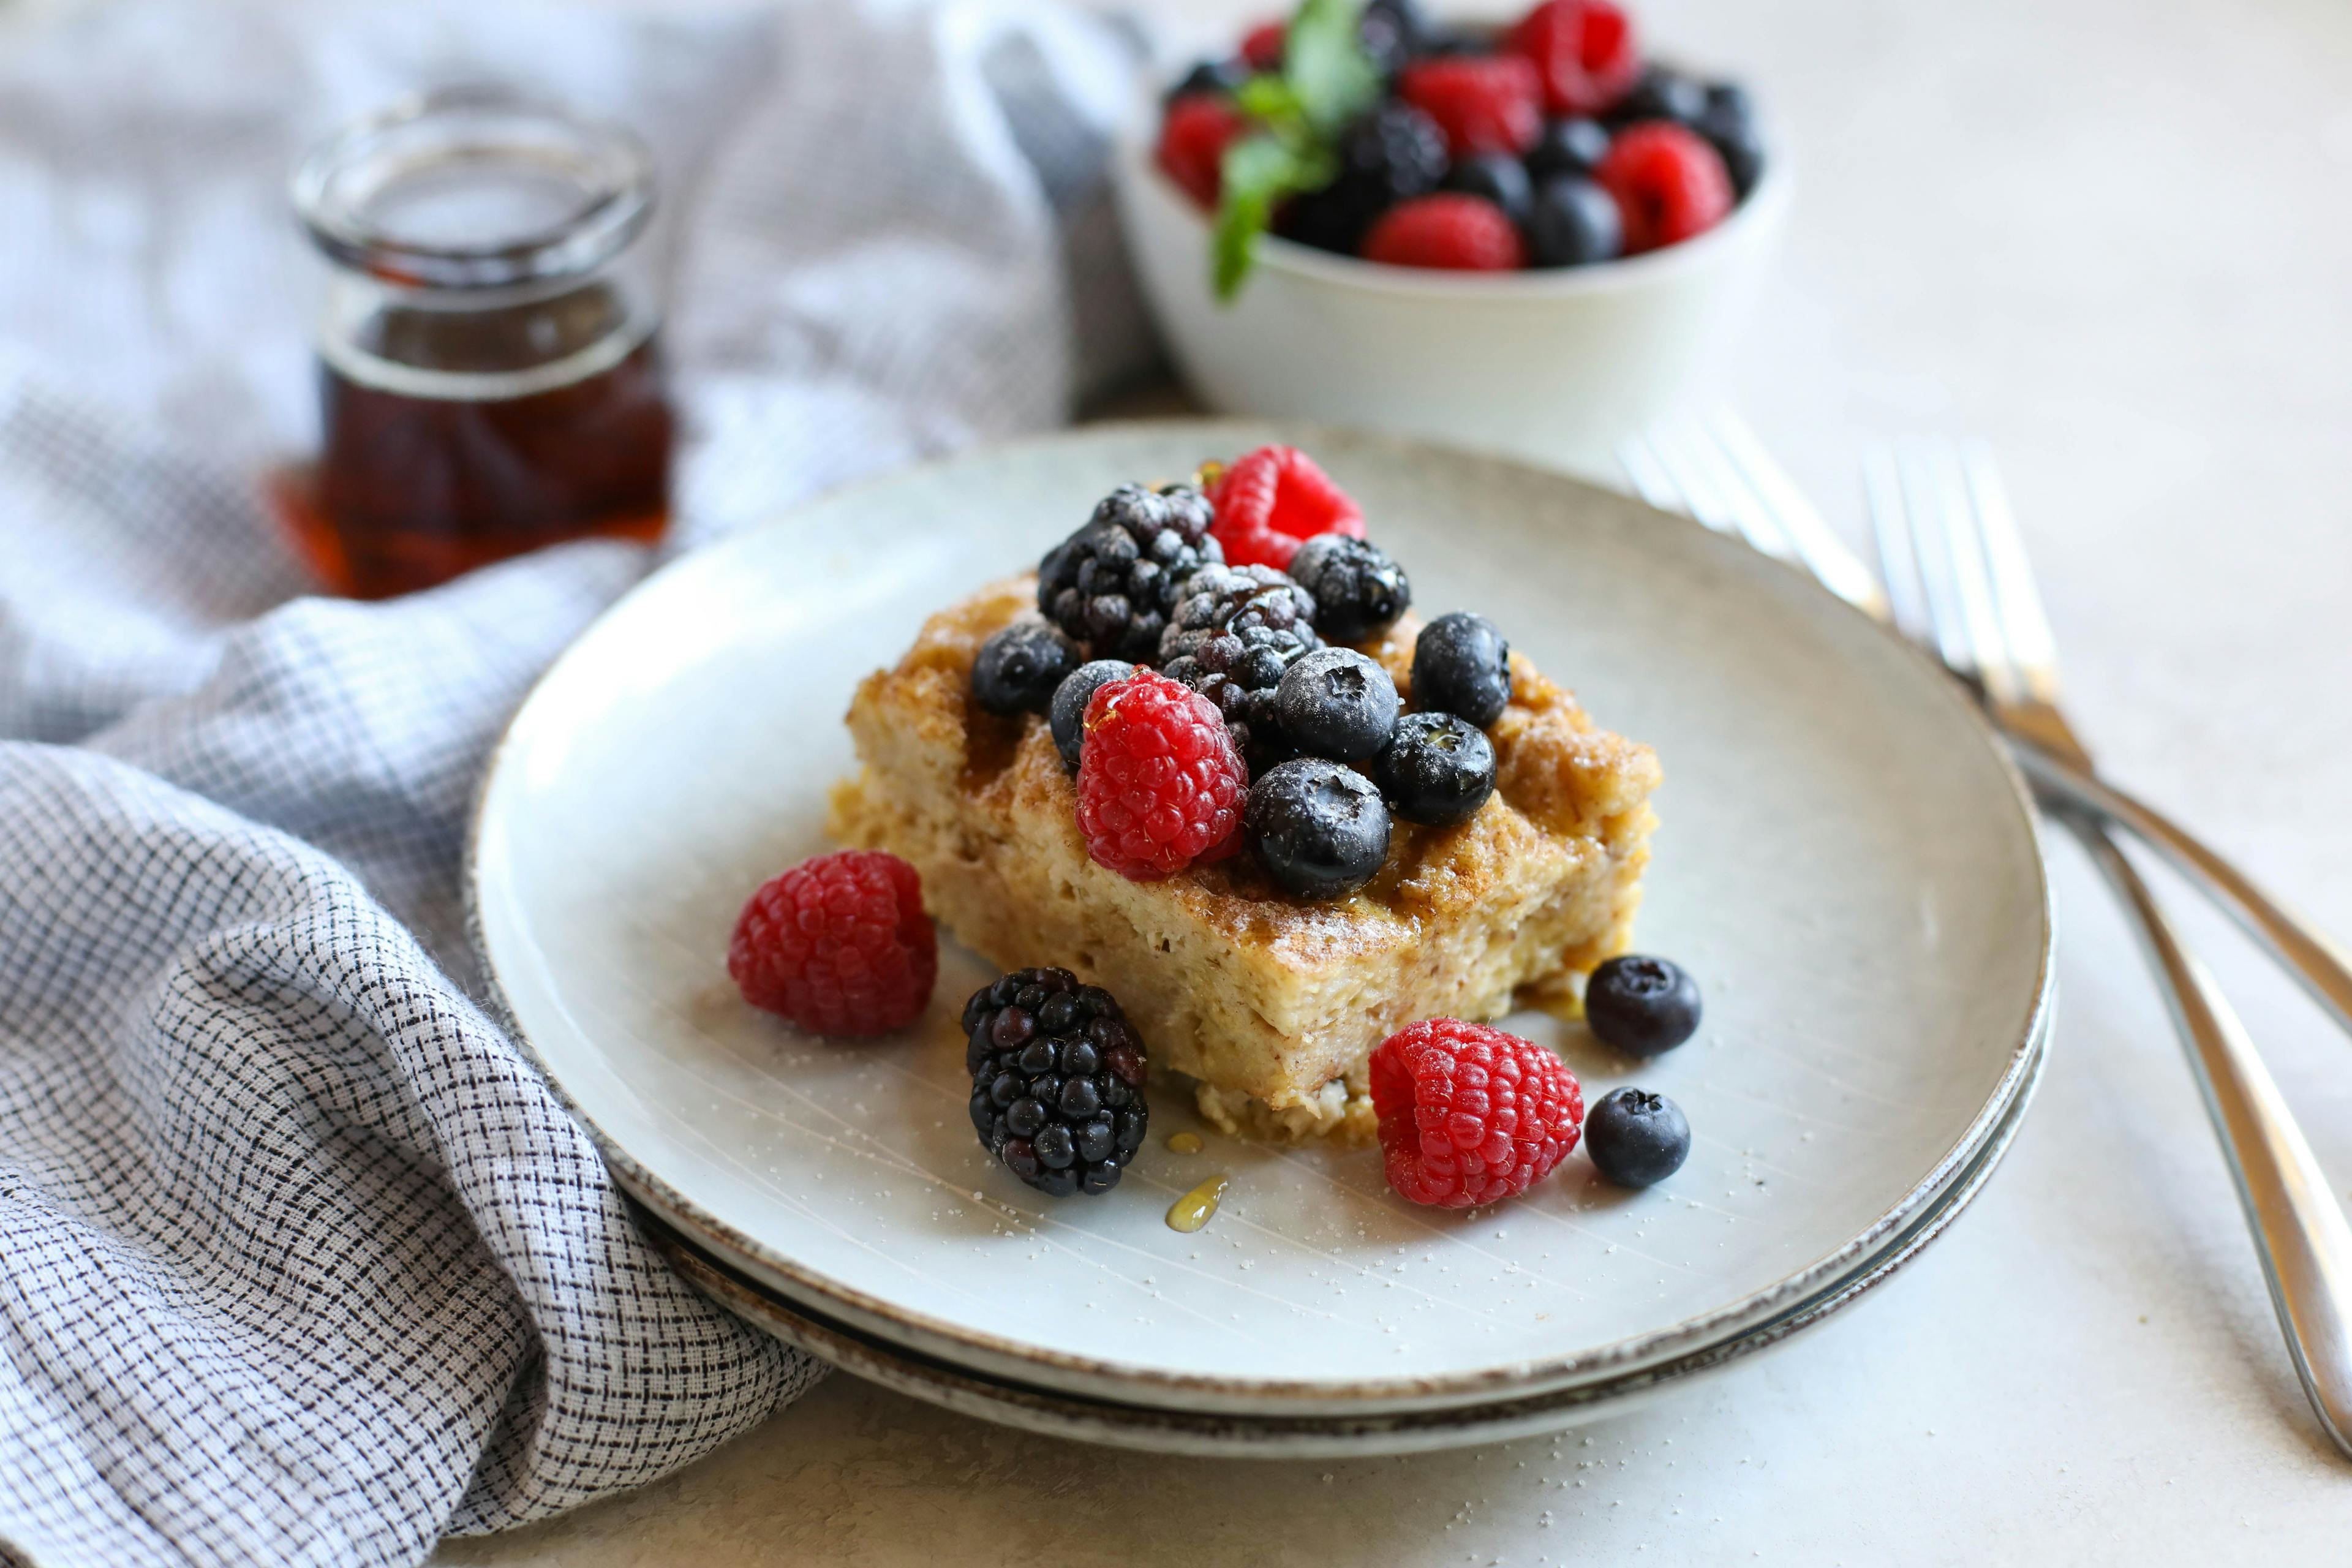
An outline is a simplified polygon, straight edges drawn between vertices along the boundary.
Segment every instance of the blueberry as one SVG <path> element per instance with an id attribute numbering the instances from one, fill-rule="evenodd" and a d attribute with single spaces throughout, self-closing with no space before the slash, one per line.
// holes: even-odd
<path id="1" fill-rule="evenodd" d="M 1526 155 L 1527 174 L 1538 184 L 1559 175 L 1591 175 L 1608 153 L 1611 138 L 1608 130 L 1594 120 L 1580 118 L 1549 120 L 1534 147 Z"/>
<path id="2" fill-rule="evenodd" d="M 1517 159 L 1504 153 L 1480 153 L 1467 156 L 1454 163 L 1445 177 L 1443 189 L 1482 197 L 1499 206 L 1515 224 L 1526 221 L 1532 192 L 1527 170 Z"/>
<path id="3" fill-rule="evenodd" d="M 1251 74 L 1246 63 L 1237 58 L 1204 59 L 1198 62 L 1165 94 L 1165 101 L 1171 102 L 1180 98 L 1196 94 L 1229 94 L 1237 89 Z"/>
<path id="4" fill-rule="evenodd" d="M 1597 183 L 1572 174 L 1546 179 L 1535 194 L 1525 228 L 1531 265 L 1539 268 L 1569 267 L 1610 260 L 1622 251 L 1622 213 L 1612 196 Z"/>
<path id="5" fill-rule="evenodd" d="M 1708 84 L 1705 90 L 1705 114 L 1710 120 L 1727 124 L 1752 127 L 1756 119 L 1752 100 L 1744 85 L 1728 80 Z"/>
<path id="6" fill-rule="evenodd" d="M 1430 24 L 1415 0 L 1366 0 L 1359 24 L 1359 40 L 1364 51 L 1382 75 L 1391 76 L 1412 58 Z"/>
<path id="7" fill-rule="evenodd" d="M 1095 693 L 1104 685 L 1133 676 L 1139 667 L 1123 660 L 1099 659 L 1084 664 L 1066 676 L 1055 690 L 1050 704 L 1049 724 L 1055 743 L 1067 767 L 1074 772 L 1079 766 L 1085 711 Z"/>
<path id="8" fill-rule="evenodd" d="M 1337 899 L 1360 886 L 1379 871 L 1386 858 L 1391 830 L 1389 813 L 1371 782 L 1351 768 L 1324 759 L 1300 759 L 1280 763 L 1257 779 L 1248 791 L 1244 824 L 1260 861 L 1279 884 L 1293 893 L 1314 899 Z"/>
<path id="9" fill-rule="evenodd" d="M 1491 743 L 1483 731 L 1451 713 L 1416 712 L 1400 720 L 1389 746 L 1375 762 L 1373 774 L 1395 814 L 1409 821 L 1434 826 L 1456 824 L 1474 815 L 1494 791 L 1497 760 Z"/>
<path id="10" fill-rule="evenodd" d="M 1335 532 L 1312 536 L 1297 548 L 1287 573 L 1315 601 L 1315 628 L 1325 639 L 1336 643 L 1357 643 L 1394 621 L 1411 605 L 1411 585 L 1402 569 L 1382 551 L 1368 542 Z"/>
<path id="11" fill-rule="evenodd" d="M 1454 612 L 1426 625 L 1417 639 L 1412 670 L 1412 690 L 1417 709 L 1455 713 L 1481 729 L 1494 722 L 1506 709 L 1511 693 L 1507 643 L 1486 618 L 1470 612 Z"/>
<path id="12" fill-rule="evenodd" d="M 1082 655 L 1075 643 L 1056 626 L 1039 618 L 1018 618 L 989 637 L 982 645 L 973 665 L 971 679 L 973 696 L 982 709 L 1000 715 L 1046 711 L 1057 687 L 1078 666 Z"/>
<path id="13" fill-rule="evenodd" d="M 1666 959 L 1625 954 L 1607 961 L 1595 969 L 1585 989 L 1585 1015 L 1595 1036 L 1622 1053 L 1653 1058 L 1686 1041 L 1696 1032 L 1702 1016 L 1700 990 L 1689 974 Z"/>
<path id="14" fill-rule="evenodd" d="M 1633 1088 L 1620 1088 L 1604 1096 L 1589 1112 L 1582 1130 L 1587 1152 L 1600 1173 L 1613 1183 L 1627 1187 L 1647 1187 L 1673 1174 L 1686 1161 L 1692 1140 L 1686 1118 L 1679 1107 L 1665 1096 Z"/>
<path id="15" fill-rule="evenodd" d="M 1687 76 L 1663 66 L 1651 66 L 1626 97 L 1611 111 L 1611 118 L 1618 123 L 1663 120 L 1693 126 L 1708 108 L 1708 93 L 1704 84 Z"/>
<path id="16" fill-rule="evenodd" d="M 1709 89 L 1709 104 L 1694 126 L 1721 155 L 1738 196 L 1745 198 L 1760 176 L 1765 160 L 1764 145 L 1743 92 L 1735 87 Z M 1715 95 L 1727 89 L 1738 96 L 1729 101 L 1718 100 Z"/>
<path id="17" fill-rule="evenodd" d="M 1375 756 L 1387 746 L 1396 726 L 1400 702 L 1392 679 L 1380 664 L 1353 649 L 1327 647 L 1304 656 L 1283 675 L 1276 691 L 1276 710 L 1283 732 L 1306 754 L 1351 763 Z"/>

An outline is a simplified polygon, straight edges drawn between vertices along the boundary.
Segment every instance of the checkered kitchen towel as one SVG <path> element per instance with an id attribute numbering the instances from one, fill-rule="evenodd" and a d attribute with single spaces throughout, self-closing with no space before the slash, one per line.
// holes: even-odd
<path id="1" fill-rule="evenodd" d="M 67 3 L 0 0 L 0 1550 L 47 1565 L 415 1563 L 443 1532 L 492 1531 L 652 1479 L 755 1422 L 810 1384 L 812 1366 L 709 1307 L 677 1282 L 635 1231 L 593 1148 L 476 1002 L 457 912 L 461 823 L 488 742 L 544 662 L 648 565 L 646 552 L 612 543 L 565 547 L 382 605 L 310 598 L 255 500 L 255 475 L 310 440 L 310 385 L 282 182 L 291 156 L 316 132 L 407 89 L 459 79 L 505 79 L 638 123 L 664 160 L 676 283 L 669 342 L 693 437 L 680 478 L 684 531 L 699 538 L 853 475 L 1066 416 L 1075 398 L 1145 351 L 1100 187 L 1105 126 L 1124 105 L 1132 50 L 1108 26 L 1036 6 L 837 0 L 693 18 L 466 0 Z"/>

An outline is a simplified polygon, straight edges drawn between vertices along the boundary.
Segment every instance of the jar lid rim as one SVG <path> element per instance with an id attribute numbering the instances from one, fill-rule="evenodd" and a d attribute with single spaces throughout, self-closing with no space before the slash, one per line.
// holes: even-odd
<path id="1" fill-rule="evenodd" d="M 654 206 L 654 159 L 642 139 L 620 124 L 581 118 L 558 104 L 503 87 L 461 84 L 406 97 L 343 128 L 310 150 L 293 174 L 290 193 L 298 219 L 314 244 L 335 261 L 396 285 L 422 288 L 491 288 L 586 273 L 618 253 L 645 226 Z M 559 218 L 480 244 L 429 240 L 394 232 L 371 211 L 371 203 L 396 182 L 427 171 L 502 161 L 561 175 L 578 187 L 579 205 Z M 481 122 L 471 140 L 457 132 L 468 120 Z M 490 133 L 495 126 L 508 133 L 503 142 Z"/>

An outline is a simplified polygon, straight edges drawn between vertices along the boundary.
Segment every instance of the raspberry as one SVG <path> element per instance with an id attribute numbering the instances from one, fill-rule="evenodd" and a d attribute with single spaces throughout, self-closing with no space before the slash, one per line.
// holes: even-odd
<path id="1" fill-rule="evenodd" d="M 1366 259 L 1397 266 L 1462 270 L 1514 270 L 1526 264 L 1525 245 L 1517 227 L 1498 205 L 1481 197 L 1446 192 L 1402 204 L 1382 216 L 1367 235 L 1362 253 Z"/>
<path id="2" fill-rule="evenodd" d="M 932 990 L 938 965 L 936 930 L 922 909 L 919 874 L 908 863 L 888 853 L 850 850 L 809 858 L 762 885 L 744 905 L 727 956 L 729 970 L 747 1001 L 818 1034 L 845 1037 L 873 1036 L 899 1028 L 921 1016 Z"/>
<path id="3" fill-rule="evenodd" d="M 1225 147 L 1244 131 L 1246 121 L 1231 102 L 1219 95 L 1199 94 L 1180 97 L 1167 108 L 1156 156 L 1162 170 L 1202 208 L 1214 208 L 1220 197 L 1222 160 Z"/>
<path id="4" fill-rule="evenodd" d="M 1353 538 L 1364 537 L 1363 515 L 1355 502 L 1307 456 L 1293 447 L 1270 446 L 1250 452 L 1219 471 L 1207 489 L 1217 516 L 1212 533 L 1223 548 L 1227 563 L 1286 568 L 1301 540 L 1333 531 Z"/>
<path id="5" fill-rule="evenodd" d="M 1455 159 L 1484 152 L 1521 155 L 1536 142 L 1542 130 L 1542 85 L 1535 65 L 1519 54 L 1445 56 L 1423 59 L 1406 68 L 1399 76 L 1398 95 L 1430 116 L 1444 132 Z"/>
<path id="6" fill-rule="evenodd" d="M 1507 47 L 1533 61 L 1540 77 L 1546 110 L 1557 117 L 1590 116 L 1605 111 L 1625 97 L 1642 75 L 1638 43 L 1629 16 L 1610 0 L 1547 0 L 1527 15 L 1507 35 Z"/>
<path id="7" fill-rule="evenodd" d="M 1689 239 L 1718 224 L 1734 207 L 1734 187 L 1720 154 L 1701 136 L 1680 125 L 1664 121 L 1645 121 L 1630 126 L 1616 136 L 1596 175 L 1618 204 L 1623 222 L 1623 249 L 1630 255 Z"/>
<path id="8" fill-rule="evenodd" d="M 1201 860 L 1223 858 L 1240 848 L 1240 823 L 1248 775 L 1215 703 L 1175 680 L 1147 671 L 1098 689 L 1087 708 L 1077 788 L 1077 822 L 1094 861 L 1134 881 L 1159 881 Z"/>
<path id="9" fill-rule="evenodd" d="M 1271 71 L 1280 68 L 1284 60 L 1286 39 L 1286 26 L 1279 21 L 1269 21 L 1251 28 L 1244 37 L 1239 50 L 1242 58 L 1255 71 Z"/>
<path id="10" fill-rule="evenodd" d="M 1415 1203 L 1445 1207 L 1474 1207 L 1519 1194 L 1555 1168 L 1578 1143 L 1584 1108 L 1577 1079 L 1559 1058 L 1532 1042 L 1481 1025 L 1442 1017 L 1414 1024 L 1386 1039 L 1370 1056 L 1370 1088 L 1389 1183 L 1399 1194 Z"/>

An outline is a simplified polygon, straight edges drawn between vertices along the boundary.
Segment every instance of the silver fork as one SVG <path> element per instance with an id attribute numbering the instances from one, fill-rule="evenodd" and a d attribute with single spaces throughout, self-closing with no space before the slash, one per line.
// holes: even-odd
<path id="1" fill-rule="evenodd" d="M 2039 746 L 2063 762 L 2065 772 L 2095 780 L 2089 757 L 2059 708 L 2054 642 L 1998 474 L 1983 447 L 1922 442 L 1870 457 L 1864 482 L 1886 584 L 1884 595 L 1742 423 L 1725 414 L 1705 425 L 1654 431 L 1620 453 L 1637 489 L 1654 504 L 1672 506 L 1811 572 L 1832 590 L 1922 642 L 1975 689 L 2024 763 Z M 2295 1369 L 2320 1425 L 2340 1449 L 2352 1458 L 2352 1234 L 2323 1173 L 2242 1025 L 2208 970 L 2183 944 L 2152 894 L 2107 832 L 2112 821 L 2146 831 L 2078 781 L 2028 765 L 2044 808 L 2074 832 L 2131 912 L 2184 1042 L 2234 1178 Z"/>

